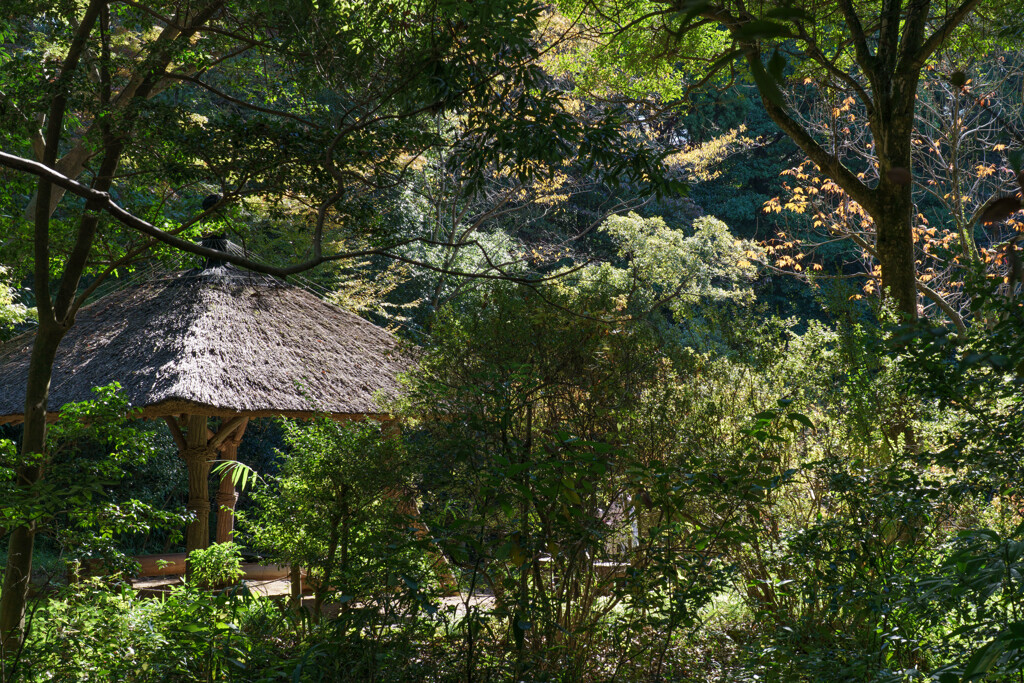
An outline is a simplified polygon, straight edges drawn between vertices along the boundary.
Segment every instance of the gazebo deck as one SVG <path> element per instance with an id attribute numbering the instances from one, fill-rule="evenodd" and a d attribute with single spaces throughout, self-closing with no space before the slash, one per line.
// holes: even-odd
<path id="1" fill-rule="evenodd" d="M 160 576 L 158 577 L 142 577 L 131 581 L 132 588 L 139 597 L 163 597 L 168 595 L 173 587 L 184 585 L 180 577 L 168 576 Z M 281 579 L 243 579 L 242 583 L 251 593 L 262 597 L 286 599 L 290 596 L 290 581 L 286 578 Z"/>

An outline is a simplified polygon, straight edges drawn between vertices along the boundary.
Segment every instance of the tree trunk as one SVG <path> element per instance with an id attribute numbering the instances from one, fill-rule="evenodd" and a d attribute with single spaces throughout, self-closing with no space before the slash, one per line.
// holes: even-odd
<path id="1" fill-rule="evenodd" d="M 83 141 L 79 143 L 65 154 L 55 165 L 56 169 L 64 175 L 77 180 L 96 151 Z M 48 215 L 52 215 L 67 191 L 59 187 L 52 190 L 48 210 Z M 28 220 L 34 220 L 36 215 L 36 207 L 38 199 L 38 193 L 31 198 L 23 216 Z"/>
<path id="2" fill-rule="evenodd" d="M 875 95 L 875 112 L 868 118 L 878 162 L 879 181 L 875 189 L 873 206 L 865 206 L 875 223 L 876 235 L 876 249 L 880 264 L 884 294 L 893 300 L 898 311 L 911 321 L 917 320 L 917 295 L 913 232 L 914 208 L 911 152 L 919 74 L 917 70 L 887 74 L 876 83 Z"/>
<path id="3" fill-rule="evenodd" d="M 289 577 L 290 587 L 290 596 L 289 605 L 293 610 L 297 610 L 301 607 L 302 601 L 302 591 L 301 566 L 295 562 L 290 565 Z"/>
<path id="4" fill-rule="evenodd" d="M 881 268 L 882 284 L 885 296 L 892 299 L 898 311 L 911 320 L 917 320 L 917 304 L 916 269 L 912 228 L 913 206 L 909 187 L 886 187 L 884 183 L 879 186 L 879 206 L 873 217 L 876 229 L 876 248 Z"/>
<path id="5" fill-rule="evenodd" d="M 41 457 L 45 451 L 46 433 L 46 405 L 48 398 L 51 371 L 57 348 L 66 330 L 50 321 L 41 320 L 31 356 L 26 393 L 25 419 L 22 448 L 22 461 L 27 463 L 18 470 L 19 485 L 26 487 L 32 487 L 43 475 L 42 462 L 29 460 L 33 457 Z M 11 656 L 19 649 L 23 633 L 24 615 L 30 581 L 35 533 L 34 522 L 14 529 L 8 544 L 8 558 L 0 603 L 0 649 L 3 659 Z"/>
<path id="6" fill-rule="evenodd" d="M 330 583 L 333 577 L 333 566 L 336 559 L 341 533 L 342 515 L 336 514 L 329 520 L 330 531 L 328 541 L 328 553 L 323 565 L 323 572 L 315 591 L 314 602 L 314 613 L 318 621 L 322 615 L 322 606 L 330 590 Z"/>

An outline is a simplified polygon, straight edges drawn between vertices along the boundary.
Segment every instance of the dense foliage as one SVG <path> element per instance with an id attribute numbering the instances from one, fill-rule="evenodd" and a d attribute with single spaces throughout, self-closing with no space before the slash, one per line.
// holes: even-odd
<path id="1" fill-rule="evenodd" d="M 1009 2 L 700 2 L 483 0 L 36 2 L 24 0 L 0 14 L 0 340 L 35 333 L 24 426 L 0 425 L 0 532 L 6 576 L 0 595 L 0 681 L 254 681 L 1018 681 L 1024 679 L 1024 243 L 1019 24 Z M 137 421 L 114 385 L 96 388 L 95 401 L 45 411 L 51 363 L 80 306 L 167 269 L 197 265 L 199 235 L 215 231 L 246 245 L 236 264 L 287 278 L 408 338 L 417 360 L 385 422 L 254 420 L 239 451 L 242 462 L 213 470 L 243 487 L 235 540 L 191 553 L 188 576 L 152 600 L 131 589 L 137 554 L 179 551 L 186 522 L 183 468 L 166 425 Z M 290 594 L 270 600 L 241 578 L 248 562 L 287 567 Z"/>

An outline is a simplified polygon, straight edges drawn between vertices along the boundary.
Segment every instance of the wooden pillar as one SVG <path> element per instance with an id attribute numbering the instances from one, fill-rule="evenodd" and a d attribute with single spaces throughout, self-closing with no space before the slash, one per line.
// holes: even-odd
<path id="1" fill-rule="evenodd" d="M 297 610 L 301 607 L 302 601 L 302 589 L 301 568 L 299 564 L 292 564 L 289 571 L 290 589 L 290 599 L 289 604 L 292 609 Z"/>
<path id="2" fill-rule="evenodd" d="M 225 469 L 221 474 L 221 478 L 216 498 L 216 534 L 215 539 L 217 543 L 225 543 L 233 540 L 234 511 L 238 498 L 238 493 L 233 483 L 233 472 Z M 249 418 L 244 418 L 242 423 L 236 428 L 230 438 L 225 441 L 220 452 L 220 459 L 224 461 L 237 461 L 237 450 Z"/>
<path id="3" fill-rule="evenodd" d="M 183 454 L 188 472 L 189 492 L 188 509 L 196 516 L 188 527 L 186 535 L 186 552 L 209 547 L 209 515 L 210 509 L 208 484 L 210 452 L 207 439 L 207 417 L 203 415 L 189 415 L 186 419 L 186 442 L 187 448 Z"/>
<path id="4" fill-rule="evenodd" d="M 186 463 L 189 485 L 189 497 L 188 508 L 195 516 L 186 533 L 186 551 L 205 549 L 209 544 L 209 517 L 210 509 L 208 484 L 210 463 L 219 448 L 238 432 L 237 439 L 242 438 L 239 429 L 243 429 L 249 418 L 236 416 L 224 423 L 215 435 L 207 428 L 207 416 L 197 415 L 182 415 L 180 419 L 170 415 L 164 418 L 179 449 L 179 454 Z M 233 446 L 237 450 L 237 440 Z"/>

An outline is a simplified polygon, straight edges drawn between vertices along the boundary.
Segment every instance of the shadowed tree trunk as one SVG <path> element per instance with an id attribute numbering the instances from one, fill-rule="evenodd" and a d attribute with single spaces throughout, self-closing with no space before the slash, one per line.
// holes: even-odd
<path id="1" fill-rule="evenodd" d="M 80 217 L 71 252 L 63 266 L 56 295 L 51 292 L 50 211 L 34 211 L 33 277 L 39 323 L 29 367 L 24 418 L 24 433 L 21 454 L 24 465 L 19 471 L 19 481 L 24 486 L 31 486 L 43 476 L 43 467 L 31 461 L 34 455 L 46 453 L 46 414 L 52 370 L 59 344 L 74 322 L 75 314 L 83 302 L 76 295 L 90 256 L 102 209 L 106 202 L 125 144 L 138 113 L 137 109 L 126 108 L 126 112 L 117 122 L 115 132 L 111 117 L 100 118 L 99 163 L 91 187 L 96 193 L 87 201 Z M 4 590 L 0 598 L 0 652 L 5 658 L 18 652 L 23 636 L 23 622 L 31 569 L 36 529 L 30 524 L 13 530 L 8 547 L 9 561 L 5 571 Z M 107 1 L 91 0 L 80 19 L 51 91 L 53 95 L 46 118 L 46 131 L 42 146 L 42 165 L 55 169 L 67 111 L 69 86 L 77 71 L 88 40 L 101 17 L 106 26 Z M 150 55 L 133 81 L 133 97 L 147 99 L 172 58 L 169 50 L 157 50 Z M 56 193 L 54 183 L 45 176 L 40 176 L 35 196 L 36 206 L 50 207 Z M 194 13 L 194 24 L 172 37 L 186 39 L 195 33 L 194 27 L 204 22 L 217 11 L 222 3 L 215 2 Z M 112 92 L 108 73 L 101 75 L 100 100 L 105 105 L 110 103 Z"/>
<path id="2" fill-rule="evenodd" d="M 18 469 L 18 483 L 28 489 L 37 483 L 43 474 L 42 462 L 30 462 L 33 456 L 41 458 L 45 452 L 46 430 L 46 414 L 45 409 L 49 387 L 48 368 L 52 366 L 63 331 L 60 327 L 41 319 L 30 363 L 22 448 L 22 461 L 30 463 Z M 20 646 L 24 623 L 24 609 L 29 589 L 36 529 L 34 521 L 14 528 L 9 540 L 8 556 L 0 605 L 0 656 L 5 658 L 14 654 Z"/>
<path id="3" fill-rule="evenodd" d="M 879 207 L 872 215 L 876 228 L 876 248 L 882 275 L 882 283 L 886 296 L 891 297 L 897 310 L 911 320 L 917 319 L 917 280 L 912 229 L 913 206 L 909 187 L 886 188 L 879 185 Z"/>
<path id="4" fill-rule="evenodd" d="M 72 253 L 65 266 L 56 299 L 50 299 L 50 214 L 38 211 L 34 223 L 34 274 L 39 324 L 30 360 L 26 390 L 25 415 L 19 482 L 24 487 L 32 487 L 43 475 L 42 458 L 46 450 L 46 413 L 52 369 L 60 341 L 73 322 L 75 310 L 75 295 L 91 249 L 99 216 L 91 201 L 81 219 Z M 20 647 L 23 636 L 24 615 L 31 573 L 36 527 L 32 520 L 14 529 L 8 544 L 8 558 L 0 604 L 0 657 L 13 656 Z M 86 10 L 62 65 L 54 97 L 49 108 L 43 163 L 52 167 L 56 161 L 67 101 L 66 86 L 84 50 L 86 41 L 106 4 L 93 0 Z M 94 186 L 105 192 L 110 188 L 120 153 L 120 146 L 105 135 L 105 152 Z M 41 177 L 37 185 L 37 196 L 42 203 L 49 204 L 54 184 Z"/>
<path id="5" fill-rule="evenodd" d="M 923 60 L 920 64 L 913 60 L 904 65 L 895 64 L 895 58 L 891 57 L 893 72 L 887 73 L 878 70 L 874 75 L 874 106 L 869 122 L 878 158 L 879 181 L 873 192 L 873 202 L 865 207 L 875 224 L 877 252 L 882 274 L 882 284 L 886 295 L 892 298 L 897 309 L 911 320 L 917 320 L 917 276 L 914 252 L 913 224 L 914 213 L 911 142 L 916 118 L 917 92 Z M 923 27 L 905 29 L 915 34 L 903 36 L 909 42 L 923 42 Z"/>

